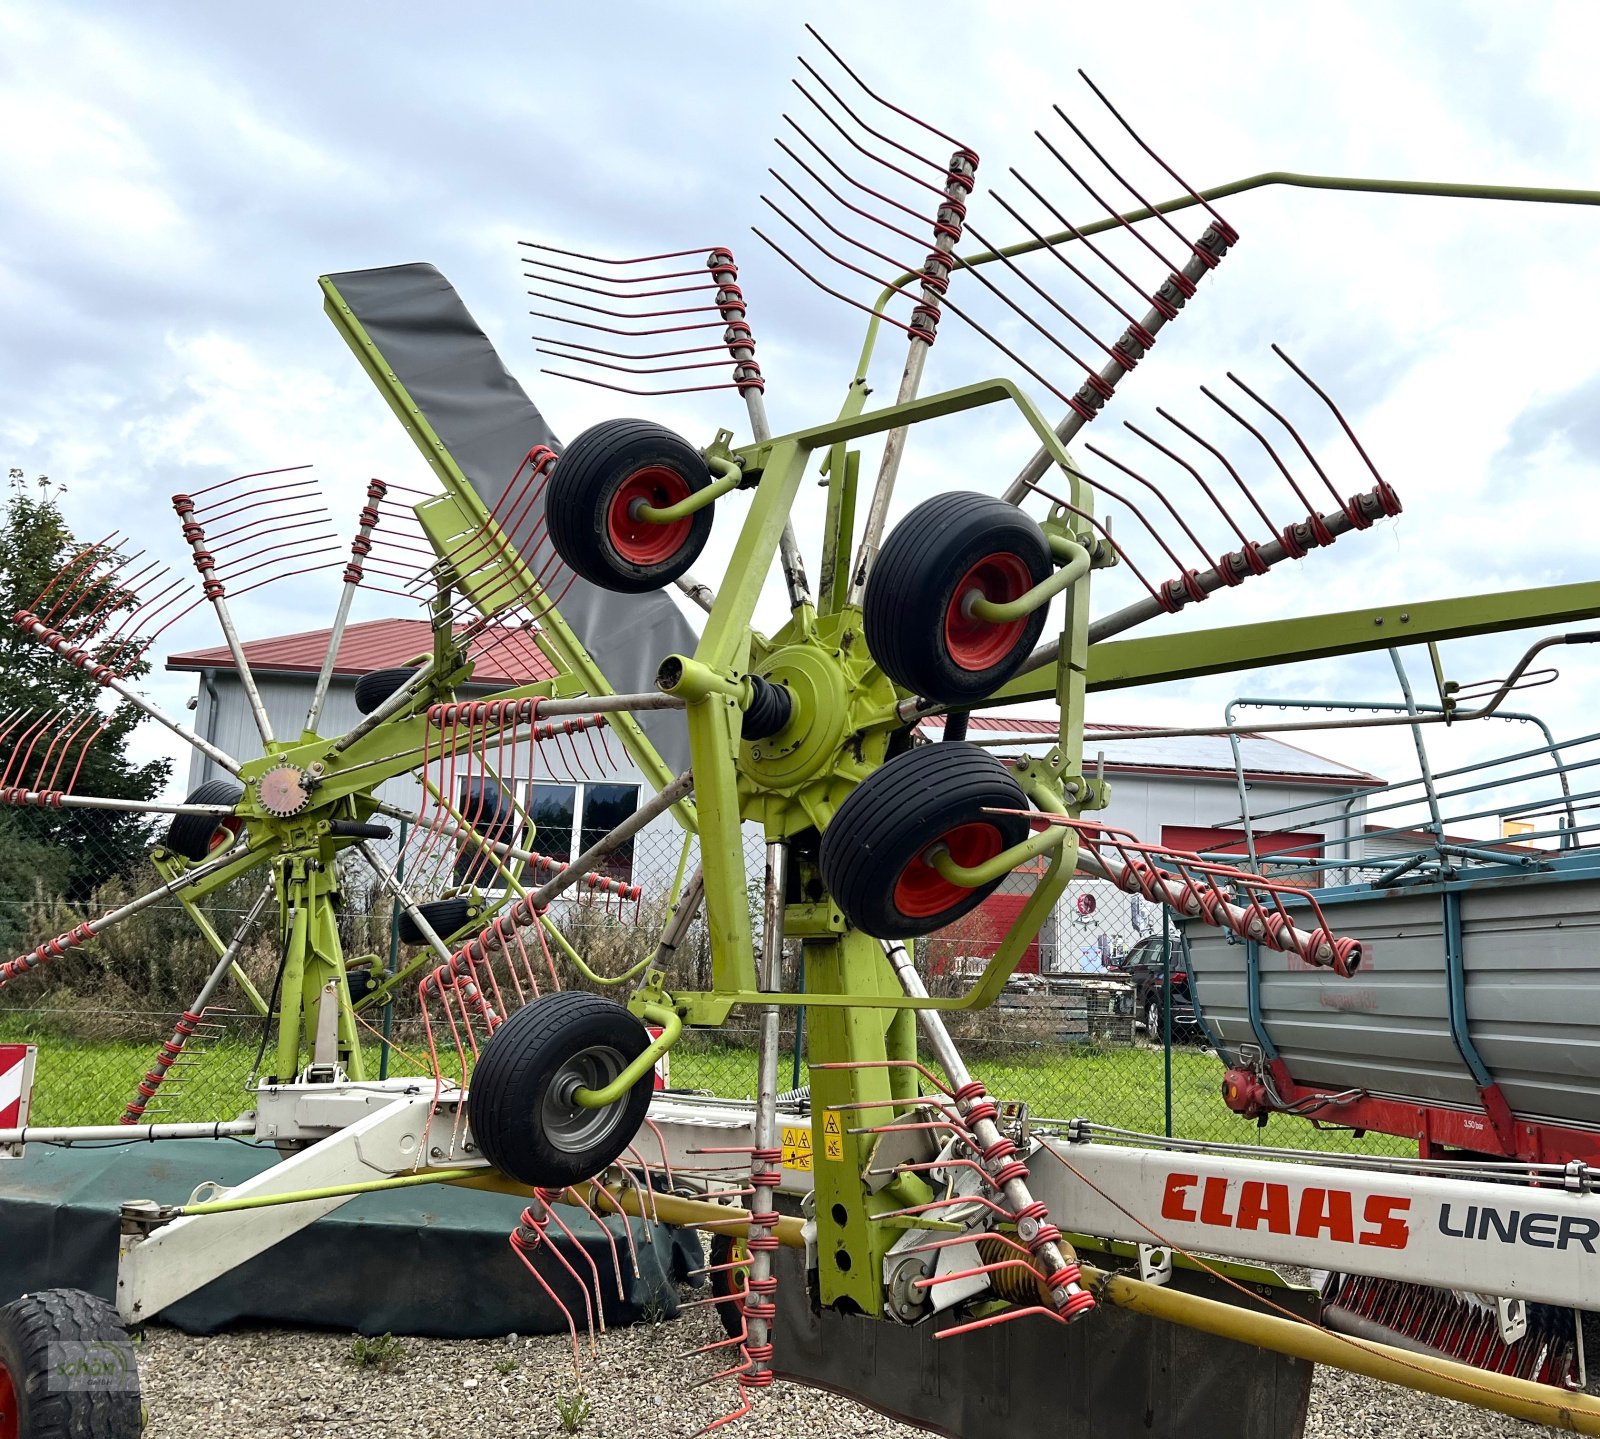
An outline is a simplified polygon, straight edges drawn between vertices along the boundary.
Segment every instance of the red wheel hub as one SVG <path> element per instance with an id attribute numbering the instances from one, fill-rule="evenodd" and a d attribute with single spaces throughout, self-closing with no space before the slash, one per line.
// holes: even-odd
<path id="1" fill-rule="evenodd" d="M 219 850 L 233 838 L 237 836 L 243 827 L 243 821 L 235 817 L 220 821 L 207 846 L 208 853 L 214 853 Z M 0 1428 L 0 1439 L 6 1439 L 4 1428 Z"/>
<path id="2" fill-rule="evenodd" d="M 1027 617 L 1004 623 L 987 622 L 970 613 L 970 601 L 979 597 L 997 602 L 1007 602 L 1019 598 L 1035 584 L 1023 558 L 1009 552 L 997 552 L 979 559 L 959 580 L 946 611 L 944 623 L 945 646 L 954 664 L 970 672 L 981 672 L 996 666 L 1010 654 L 1027 627 Z"/>
<path id="3" fill-rule="evenodd" d="M 693 523 L 693 516 L 665 524 L 652 523 L 636 513 L 641 506 L 663 508 L 687 499 L 691 492 L 687 479 L 666 466 L 648 466 L 634 472 L 624 479 L 613 495 L 606 514 L 609 541 L 617 554 L 629 563 L 643 567 L 651 567 L 669 560 L 688 539 Z"/>
<path id="4" fill-rule="evenodd" d="M 989 822 L 973 822 L 956 827 L 926 846 L 903 870 L 895 885 L 894 902 L 900 913 L 910 918 L 926 918 L 955 907 L 971 894 L 971 890 L 947 880 L 926 861 L 928 851 L 938 844 L 945 846 L 954 862 L 969 869 L 1001 853 L 1004 839 L 998 829 Z"/>
<path id="5" fill-rule="evenodd" d="M 0 1362 L 0 1439 L 21 1439 L 19 1404 L 17 1393 L 10 1371 Z"/>

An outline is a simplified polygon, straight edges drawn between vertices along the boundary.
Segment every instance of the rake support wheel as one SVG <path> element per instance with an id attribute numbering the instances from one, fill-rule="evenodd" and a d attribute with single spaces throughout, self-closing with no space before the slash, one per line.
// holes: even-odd
<path id="1" fill-rule="evenodd" d="M 447 941 L 459 931 L 464 929 L 480 909 L 467 897 L 451 897 L 437 900 L 419 902 L 417 911 L 439 937 Z M 401 911 L 397 928 L 401 944 L 418 945 L 429 942 L 409 911 Z"/>
<path id="2" fill-rule="evenodd" d="M 574 572 L 601 588 L 624 593 L 641 593 L 657 589 L 681 576 L 700 554 L 713 526 L 710 506 L 669 524 L 652 523 L 637 513 L 642 505 L 662 508 L 681 502 L 711 483 L 711 473 L 703 457 L 688 441 L 657 423 L 634 419 L 604 421 L 580 433 L 564 451 L 551 473 L 545 505 L 549 538 L 558 555 Z"/>
<path id="3" fill-rule="evenodd" d="M 642 1023 L 614 1001 L 579 991 L 558 991 L 536 999 L 502 1023 L 487 1043 L 470 1078 L 469 1115 L 473 1136 L 485 1158 L 516 1181 L 533 1186 L 561 1189 L 596 1175 L 613 1163 L 633 1140 L 646 1116 L 654 1086 L 654 1074 L 648 1071 L 617 1103 L 595 1109 L 582 1108 L 572 1096 L 575 1089 L 604 1087 L 649 1046 L 649 1037 Z"/>
<path id="4" fill-rule="evenodd" d="M 980 596 L 994 602 L 1014 601 L 1052 575 L 1053 566 L 1048 543 L 1038 526 L 1017 508 L 994 496 L 956 491 L 934 497 L 911 510 L 890 535 L 871 569 L 864 597 L 864 628 L 870 652 L 890 678 L 913 693 L 943 703 L 970 703 L 991 694 L 1019 671 L 1044 630 L 1048 605 L 1010 622 L 988 623 L 972 612 L 971 603 Z"/>
<path id="5" fill-rule="evenodd" d="M 354 703 L 361 714 L 369 715 L 412 679 L 417 670 L 413 667 L 393 667 L 364 673 L 356 681 L 353 688 Z"/>
<path id="6" fill-rule="evenodd" d="M 240 828 L 240 821 L 204 815 L 178 814 L 171 820 L 165 840 L 166 848 L 196 863 L 205 860 L 210 853 Z M 243 797 L 244 787 L 230 777 L 204 781 L 187 796 L 185 803 L 237 805 Z"/>
<path id="7" fill-rule="evenodd" d="M 823 879 L 850 924 L 877 938 L 914 938 L 939 929 L 969 913 L 998 888 L 1001 878 L 970 890 L 947 881 L 927 861 L 929 849 L 942 842 L 956 862 L 972 868 L 1026 838 L 1030 828 L 1023 814 L 987 814 L 988 809 L 1026 810 L 1027 798 L 1003 764 L 983 749 L 964 743 L 919 746 L 873 772 L 844 800 L 823 833 L 819 859 Z"/>

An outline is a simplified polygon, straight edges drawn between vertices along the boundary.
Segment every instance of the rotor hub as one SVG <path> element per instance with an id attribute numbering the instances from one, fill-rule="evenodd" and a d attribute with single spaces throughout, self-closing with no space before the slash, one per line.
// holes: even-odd
<path id="1" fill-rule="evenodd" d="M 259 802 L 268 815 L 284 820 L 297 815 L 306 809 L 311 801 L 313 787 L 304 769 L 294 764 L 280 764 L 264 772 L 256 782 Z"/>

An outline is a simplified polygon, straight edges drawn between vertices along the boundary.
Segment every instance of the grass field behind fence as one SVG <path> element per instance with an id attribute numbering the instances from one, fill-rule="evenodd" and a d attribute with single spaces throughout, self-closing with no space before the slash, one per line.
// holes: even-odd
<path id="1" fill-rule="evenodd" d="M 962 1046 L 972 1070 L 998 1098 L 1024 1101 L 1035 1116 L 1060 1118 L 1085 1117 L 1097 1122 L 1159 1135 L 1167 1129 L 1162 1049 L 1143 1045 L 1094 1048 L 1045 1045 L 1018 1051 L 969 1042 Z M 32 1124 L 109 1124 L 119 1117 L 158 1050 L 156 1042 L 93 1041 L 55 1036 L 21 1014 L 0 1015 L 0 1042 L 31 1042 L 39 1049 Z M 1219 1094 L 1223 1066 L 1213 1053 L 1179 1045 L 1172 1053 L 1172 1133 L 1185 1138 L 1341 1151 L 1411 1153 L 1409 1142 L 1390 1136 L 1355 1137 L 1346 1131 L 1317 1129 L 1302 1120 L 1277 1115 L 1263 1130 L 1227 1111 Z M 255 1060 L 259 1032 L 240 1029 L 174 1070 L 146 1117 L 164 1122 L 232 1119 L 252 1106 L 246 1083 Z M 672 1087 L 738 1098 L 752 1096 L 756 1072 L 754 1044 L 720 1042 L 712 1036 L 689 1035 L 671 1055 Z M 393 1075 L 430 1073 L 424 1036 L 408 1031 L 390 1061 Z M 784 1053 L 779 1066 L 779 1089 L 789 1088 L 793 1072 L 791 1051 Z M 379 1073 L 379 1045 L 375 1039 L 364 1051 L 370 1077 Z M 448 1036 L 439 1036 L 447 1071 L 458 1069 Z"/>

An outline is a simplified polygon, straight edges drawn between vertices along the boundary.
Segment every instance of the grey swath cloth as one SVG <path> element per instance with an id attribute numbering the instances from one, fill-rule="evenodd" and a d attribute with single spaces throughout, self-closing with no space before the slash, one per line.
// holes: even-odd
<path id="1" fill-rule="evenodd" d="M 490 512 L 505 493 L 532 445 L 561 449 L 550 428 L 444 276 L 433 265 L 414 263 L 328 276 Z M 553 588 L 561 613 L 618 693 L 652 691 L 658 662 L 669 653 L 692 653 L 698 641 L 692 626 L 665 592 L 625 596 L 600 589 L 562 567 Z M 673 710 L 640 714 L 639 721 L 671 770 L 679 773 L 689 765 L 687 734 L 682 714 Z M 509 537 L 535 574 L 553 558 L 542 524 L 543 496 L 518 519 Z"/>

